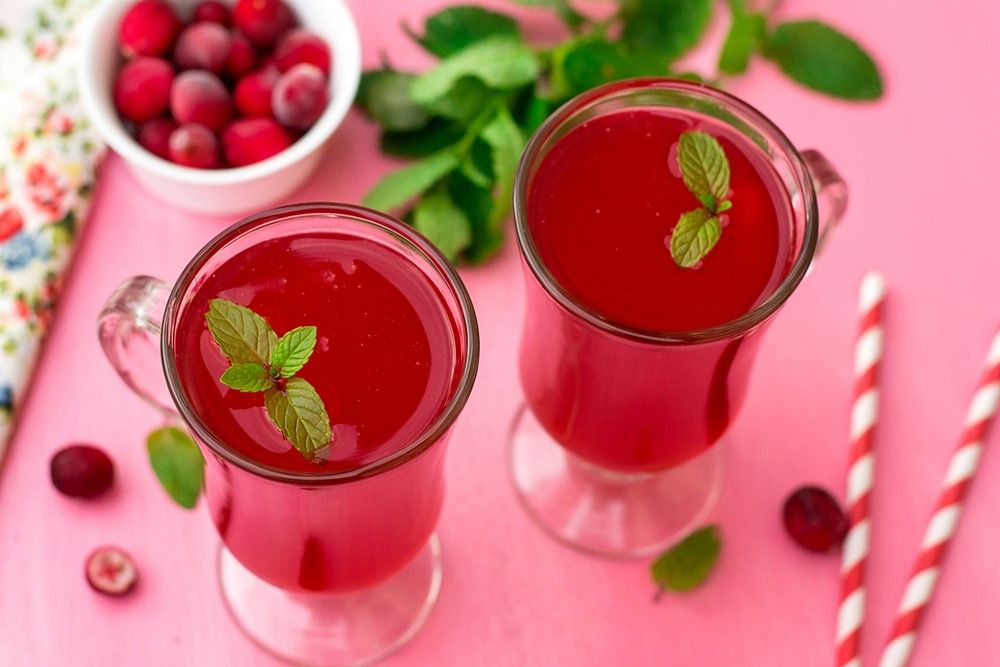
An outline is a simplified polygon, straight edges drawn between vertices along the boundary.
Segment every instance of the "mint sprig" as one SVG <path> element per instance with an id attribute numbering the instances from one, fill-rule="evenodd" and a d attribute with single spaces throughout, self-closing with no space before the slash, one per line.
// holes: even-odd
<path id="1" fill-rule="evenodd" d="M 651 576 L 654 582 L 660 589 L 660 593 L 667 591 L 684 591 L 692 589 L 703 583 L 711 573 L 718 559 L 721 549 L 721 536 L 717 525 L 712 524 L 698 529 L 686 537 L 680 542 L 659 556 L 651 565 Z"/>
<path id="2" fill-rule="evenodd" d="M 720 144 L 714 137 L 703 131 L 688 131 L 681 134 L 679 141 L 678 158 L 683 181 L 688 189 L 703 206 L 682 214 L 672 233 L 670 241 L 670 252 L 677 265 L 683 268 L 694 268 L 717 244 L 722 235 L 722 225 L 719 216 L 733 206 L 732 201 L 727 198 L 730 187 L 730 169 L 728 160 Z"/>
<path id="3" fill-rule="evenodd" d="M 310 383 L 297 375 L 311 358 L 317 342 L 317 329 L 313 326 L 298 327 L 279 337 L 262 317 L 248 308 L 225 299 L 213 299 L 206 314 L 206 322 L 213 339 L 232 364 L 219 379 L 222 383 L 238 391 L 264 394 L 264 406 L 271 421 L 287 440 L 304 456 L 310 459 L 331 444 L 332 432 L 329 416 L 321 397 Z"/>

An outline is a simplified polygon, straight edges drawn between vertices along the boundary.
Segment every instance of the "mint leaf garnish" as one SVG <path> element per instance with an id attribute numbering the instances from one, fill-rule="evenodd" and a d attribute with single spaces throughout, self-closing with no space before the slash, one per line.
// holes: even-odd
<path id="1" fill-rule="evenodd" d="M 187 510 L 195 506 L 203 486 L 205 461 L 198 447 L 186 432 L 176 427 L 165 427 L 150 433 L 147 442 L 147 449 L 153 470 L 161 484 L 174 501 Z"/>
<path id="2" fill-rule="evenodd" d="M 416 34 L 404 23 L 404 30 L 418 43 L 432 54 L 443 58 L 454 54 L 475 43 L 491 37 L 506 36 L 519 37 L 519 30 L 517 22 L 507 15 L 470 5 L 460 5 L 445 9 L 427 18 L 424 25 L 425 33 L 422 37 Z"/>
<path id="3" fill-rule="evenodd" d="M 709 525 L 695 531 L 673 547 L 662 554 L 651 564 L 651 577 L 663 592 L 669 590 L 683 591 L 695 588 L 706 580 L 714 568 L 721 550 L 721 538 L 718 525 Z"/>
<path id="4" fill-rule="evenodd" d="M 244 392 L 260 392 L 272 387 L 274 382 L 265 367 L 255 362 L 248 362 L 234 365 L 227 369 L 220 379 L 222 383 L 234 389 Z"/>
<path id="5" fill-rule="evenodd" d="M 390 174 L 377 183 L 364 198 L 362 203 L 366 206 L 382 210 L 390 211 L 406 203 L 415 197 L 421 195 L 459 165 L 459 159 L 455 153 L 449 150 L 443 150 Z"/>
<path id="6" fill-rule="evenodd" d="M 683 180 L 689 191 L 701 202 L 703 207 L 682 214 L 672 233 L 669 246 L 672 257 L 677 265 L 683 268 L 695 267 L 719 241 L 722 231 L 719 215 L 733 207 L 732 200 L 725 199 L 730 187 L 730 169 L 728 160 L 719 142 L 712 136 L 702 131 L 685 131 L 679 138 L 678 159 Z"/>
<path id="7" fill-rule="evenodd" d="M 280 338 L 274 348 L 271 359 L 272 369 L 282 378 L 290 378 L 300 371 L 309 360 L 314 350 L 317 339 L 317 330 L 315 326 L 304 326 L 291 330 Z"/>
<path id="8" fill-rule="evenodd" d="M 213 299 L 205 316 L 210 333 L 221 350 L 233 364 L 253 362 L 264 364 L 269 362 L 273 348 L 277 341 L 277 336 L 265 320 L 250 309 L 230 301 L 222 299 Z"/>
<path id="9" fill-rule="evenodd" d="M 719 220 L 705 208 L 699 208 L 683 214 L 673 232 L 670 244 L 670 251 L 676 263 L 683 268 L 690 268 L 697 264 L 715 245 L 721 236 L 721 226 Z"/>
<path id="10" fill-rule="evenodd" d="M 268 390 L 265 394 L 265 404 L 269 417 L 290 443 L 306 457 L 312 457 L 316 452 L 330 445 L 332 434 L 329 418 L 322 400 L 312 385 L 302 378 L 296 377 L 288 380 L 283 392 L 277 389 Z"/>

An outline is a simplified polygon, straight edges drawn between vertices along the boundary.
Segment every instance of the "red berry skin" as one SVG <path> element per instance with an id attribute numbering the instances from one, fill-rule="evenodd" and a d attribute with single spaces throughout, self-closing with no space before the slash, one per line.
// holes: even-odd
<path id="1" fill-rule="evenodd" d="M 310 64 L 300 64 L 293 67 L 281 76 L 276 84 L 272 94 L 271 106 L 275 117 L 281 124 L 294 129 L 305 130 L 312 126 L 325 110 L 329 102 L 327 78 L 319 68 Z"/>
<path id="2" fill-rule="evenodd" d="M 140 57 L 125 64 L 116 78 L 114 89 L 115 105 L 121 116 L 130 121 L 140 123 L 161 115 L 167 110 L 170 102 L 170 91 L 175 78 L 173 68 L 165 59 L 152 57 Z"/>
<path id="3" fill-rule="evenodd" d="M 50 460 L 50 478 L 56 489 L 66 496 L 81 498 L 95 498 L 107 492 L 113 484 L 115 475 L 113 462 L 104 451 L 90 445 L 77 444 L 65 447 L 59 450 Z"/>
<path id="4" fill-rule="evenodd" d="M 826 491 L 818 487 L 806 486 L 798 489 L 786 500 L 783 513 L 784 522 L 788 532 L 795 541 L 803 547 L 811 551 L 824 552 L 841 543 L 847 530 L 847 517 L 836 500 Z"/>
<path id="5" fill-rule="evenodd" d="M 92 589 L 103 594 L 116 597 L 123 596 L 132 591 L 138 580 L 138 573 L 133 560 L 129 554 L 120 548 L 112 546 L 103 546 L 96 549 L 87 557 L 84 574 L 87 581 Z"/>
<path id="6" fill-rule="evenodd" d="M 234 122 L 222 133 L 223 152 L 227 161 L 231 166 L 238 167 L 258 162 L 279 153 L 289 147 L 293 142 L 292 136 L 271 118 L 244 118 Z"/>
<path id="7" fill-rule="evenodd" d="M 160 158 L 169 160 L 169 138 L 171 134 L 178 126 L 176 122 L 168 118 L 154 118 L 142 124 L 139 129 L 137 139 L 144 148 Z"/>
<path id="8" fill-rule="evenodd" d="M 230 36 L 230 49 L 226 64 L 226 73 L 233 78 L 238 78 L 251 71 L 255 66 L 257 57 L 254 47 L 246 37 L 240 33 L 236 32 L 232 32 Z"/>
<path id="9" fill-rule="evenodd" d="M 280 39 L 274 52 L 275 62 L 281 72 L 286 72 L 297 64 L 308 63 L 316 66 L 325 74 L 329 74 L 331 65 L 331 53 L 329 47 L 323 38 L 308 29 L 302 28 L 296 28 L 289 31 Z"/>
<path id="10" fill-rule="evenodd" d="M 257 117 L 273 117 L 271 105 L 272 94 L 279 75 L 277 69 L 273 67 L 267 67 L 246 75 L 237 82 L 234 91 L 234 100 L 237 110 L 244 116 Z"/>
<path id="11" fill-rule="evenodd" d="M 231 22 L 231 17 L 229 9 L 225 4 L 212 0 L 206 0 L 197 5 L 193 13 L 193 22 L 200 22 L 206 21 L 216 23 L 229 28 Z"/>
<path id="12" fill-rule="evenodd" d="M 193 123 L 203 125 L 214 132 L 220 132 L 232 118 L 232 106 L 230 96 L 222 81 L 215 75 L 203 70 L 189 70 L 176 77 L 170 93 L 170 107 L 175 120 L 180 124 Z"/>
<path id="13" fill-rule="evenodd" d="M 173 55 L 176 63 L 181 70 L 202 69 L 220 75 L 226 68 L 230 54 L 231 44 L 230 31 L 217 23 L 207 22 L 191 24 L 180 34 Z"/>
<path id="14" fill-rule="evenodd" d="M 205 126 L 193 123 L 187 123 L 177 128 L 169 137 L 169 156 L 172 161 L 183 166 L 206 169 L 218 166 L 218 143 L 214 133 Z"/>
<path id="15" fill-rule="evenodd" d="M 296 19 L 290 8 L 281 0 L 237 0 L 233 10 L 233 24 L 249 38 L 252 42 L 261 47 L 271 47 L 286 32 L 296 25 Z"/>
<path id="16" fill-rule="evenodd" d="M 182 25 L 174 9 L 165 0 L 140 0 L 129 8 L 123 17 L 119 27 L 119 43 L 121 51 L 126 58 L 141 56 L 161 56 L 169 51 L 181 29 Z"/>

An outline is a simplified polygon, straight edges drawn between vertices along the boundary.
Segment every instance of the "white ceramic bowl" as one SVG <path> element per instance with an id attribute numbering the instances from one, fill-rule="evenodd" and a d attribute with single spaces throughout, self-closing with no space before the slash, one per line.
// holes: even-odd
<path id="1" fill-rule="evenodd" d="M 352 15 L 343 0 L 284 0 L 293 8 L 302 24 L 324 37 L 330 45 L 333 55 L 330 105 L 311 129 L 288 149 L 259 163 L 237 168 L 210 170 L 189 168 L 166 161 L 145 150 L 127 131 L 114 108 L 112 89 L 115 77 L 121 63 L 117 41 L 120 19 L 135 0 L 103 0 L 94 10 L 84 31 L 80 83 L 81 97 L 92 123 L 111 148 L 125 159 L 136 177 L 148 190 L 171 205 L 190 211 L 211 214 L 234 214 L 258 210 L 280 199 L 304 182 L 317 166 L 328 140 L 343 120 L 355 97 L 361 73 L 361 50 L 357 28 Z M 184 19 L 198 0 L 169 0 Z"/>

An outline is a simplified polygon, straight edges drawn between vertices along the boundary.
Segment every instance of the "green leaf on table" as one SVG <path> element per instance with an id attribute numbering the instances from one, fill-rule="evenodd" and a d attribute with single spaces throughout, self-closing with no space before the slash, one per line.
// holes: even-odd
<path id="1" fill-rule="evenodd" d="M 766 35 L 766 17 L 758 13 L 748 13 L 739 6 L 743 3 L 735 3 L 730 27 L 719 57 L 718 67 L 721 72 L 732 75 L 742 74 L 747 69 L 751 56 L 760 50 Z"/>
<path id="2" fill-rule="evenodd" d="M 386 154 L 404 157 L 415 158 L 426 157 L 458 142 L 465 135 L 465 130 L 462 125 L 448 119 L 434 118 L 426 125 L 414 131 L 396 132 L 383 132 L 380 139 L 380 150 Z"/>
<path id="3" fill-rule="evenodd" d="M 401 132 L 417 130 L 427 125 L 431 116 L 422 107 L 412 100 L 410 93 L 411 86 L 416 79 L 416 75 L 387 69 L 366 71 L 362 76 L 356 100 L 358 105 L 385 130 Z"/>
<path id="4" fill-rule="evenodd" d="M 413 218 L 413 226 L 425 236 L 451 261 L 457 259 L 460 253 L 468 247 L 472 239 L 471 223 L 465 213 L 452 200 L 446 188 L 440 188 L 425 196 L 414 209 Z"/>
<path id="5" fill-rule="evenodd" d="M 651 565 L 651 577 L 661 590 L 686 591 L 696 587 L 705 581 L 712 571 L 718 559 L 721 549 L 721 538 L 718 525 L 709 525 L 695 531 L 673 547 L 658 557 Z"/>
<path id="6" fill-rule="evenodd" d="M 437 153 L 389 174 L 376 184 L 363 199 L 363 204 L 369 207 L 386 211 L 395 209 L 428 190 L 442 178 L 458 166 L 459 159 L 454 152 L 445 150 Z"/>
<path id="7" fill-rule="evenodd" d="M 265 394 L 265 405 L 267 413 L 272 421 L 290 443 L 304 456 L 311 457 L 318 451 L 330 445 L 332 436 L 330 420 L 323 401 L 311 384 L 301 377 L 293 377 L 286 382 L 284 390 L 270 389 Z"/>
<path id="8" fill-rule="evenodd" d="M 669 74 L 669 60 L 662 53 L 647 50 L 633 51 L 620 42 L 613 43 L 599 39 L 587 39 L 570 44 L 555 56 L 552 73 L 552 86 L 556 99 L 561 100 L 606 83 L 629 78 L 649 76 L 663 76 Z"/>
<path id="9" fill-rule="evenodd" d="M 152 432 L 147 439 L 147 449 L 151 465 L 157 478 L 163 487 L 175 502 L 185 508 L 190 509 L 194 507 L 203 487 L 205 461 L 198 447 L 186 432 L 176 427 L 165 427 Z"/>
<path id="10" fill-rule="evenodd" d="M 424 103 L 423 107 L 431 114 L 453 120 L 463 124 L 467 124 L 480 114 L 490 105 L 494 103 L 494 98 L 496 94 L 477 78 L 468 76 L 460 79 L 443 95 L 433 100 Z"/>
<path id="11" fill-rule="evenodd" d="M 507 15 L 470 5 L 459 5 L 450 7 L 428 17 L 425 22 L 424 36 L 416 35 L 407 28 L 407 32 L 420 44 L 431 53 L 442 58 L 452 55 L 475 43 L 491 37 L 508 36 L 519 37 L 518 23 Z"/>
<path id="12" fill-rule="evenodd" d="M 874 61 L 854 40 L 830 26 L 814 20 L 780 23 L 767 39 L 764 49 L 764 55 L 775 62 L 792 79 L 809 88 L 832 96 L 850 100 L 873 100 L 881 97 L 883 90 L 882 78 Z"/>
<path id="13" fill-rule="evenodd" d="M 470 223 L 472 232 L 472 239 L 464 254 L 465 259 L 474 264 L 483 262 L 490 257 L 502 246 L 504 239 L 502 228 L 492 223 L 491 219 L 495 206 L 492 188 L 480 186 L 471 181 L 460 171 L 455 171 L 447 177 L 445 182 L 449 193 L 454 203 L 464 212 Z"/>
<path id="14" fill-rule="evenodd" d="M 230 366 L 219 379 L 222 383 L 230 387 L 243 392 L 260 392 L 270 388 L 275 385 L 266 368 L 257 362 L 247 362 Z"/>
<path id="15" fill-rule="evenodd" d="M 720 239 L 722 230 L 719 219 L 709 211 L 703 208 L 699 208 L 682 214 L 677 225 L 673 230 L 670 242 L 670 252 L 675 262 L 682 268 L 690 268 L 696 265 L 716 244 Z"/>
<path id="16" fill-rule="evenodd" d="M 314 350 L 317 340 L 317 328 L 313 326 L 302 326 L 289 331 L 280 338 L 274 348 L 271 360 L 271 368 L 283 378 L 290 378 L 300 371 L 309 360 Z"/>
<path id="17" fill-rule="evenodd" d="M 270 326 L 259 315 L 248 308 L 225 299 L 213 299 L 205 316 L 207 325 L 214 340 L 221 350 L 233 364 L 253 362 L 264 365 L 269 363 L 273 348 L 277 341 L 277 336 Z"/>
<path id="18" fill-rule="evenodd" d="M 626 45 L 636 51 L 655 51 L 672 61 L 696 45 L 708 25 L 712 11 L 712 0 L 631 0 L 623 3 L 624 23 L 621 38 Z"/>
<path id="19" fill-rule="evenodd" d="M 544 7 L 550 9 L 556 13 L 570 29 L 577 30 L 585 22 L 586 18 L 584 15 L 574 9 L 568 0 L 514 0 L 515 3 L 528 6 Z"/>
<path id="20" fill-rule="evenodd" d="M 511 208 L 515 175 L 525 143 L 523 135 L 507 108 L 501 107 L 491 122 L 485 126 L 480 137 L 491 147 L 493 171 L 497 184 L 495 195 L 495 205 L 490 217 L 490 223 L 497 229 L 506 218 Z"/>
<path id="21" fill-rule="evenodd" d="M 476 43 L 445 59 L 414 82 L 410 92 L 414 100 L 420 104 L 429 104 L 444 96 L 464 77 L 474 77 L 490 88 L 496 90 L 509 90 L 533 83 L 539 73 L 539 64 L 533 50 L 518 39 L 507 37 L 494 37 Z"/>
<path id="22" fill-rule="evenodd" d="M 730 170 L 727 158 L 719 142 L 711 135 L 702 131 L 687 131 L 682 133 L 679 140 L 678 159 L 685 186 L 709 209 L 715 212 L 717 204 L 727 196 L 730 185 Z"/>

